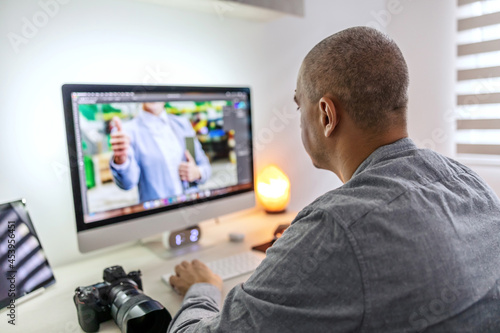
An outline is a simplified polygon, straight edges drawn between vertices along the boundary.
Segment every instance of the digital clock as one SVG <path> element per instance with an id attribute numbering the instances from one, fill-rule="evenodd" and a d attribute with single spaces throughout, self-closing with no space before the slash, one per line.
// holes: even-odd
<path id="1" fill-rule="evenodd" d="M 167 248 L 173 249 L 185 246 L 194 244 L 199 242 L 201 236 L 201 232 L 200 227 L 196 226 L 185 229 L 176 231 L 167 232 L 163 234 L 163 245 Z"/>

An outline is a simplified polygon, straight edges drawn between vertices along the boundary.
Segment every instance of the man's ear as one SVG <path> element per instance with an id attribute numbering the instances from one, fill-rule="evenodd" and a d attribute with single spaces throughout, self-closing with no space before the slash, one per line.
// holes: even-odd
<path id="1" fill-rule="evenodd" d="M 320 99 L 319 104 L 321 115 L 321 121 L 324 132 L 325 137 L 329 137 L 331 135 L 338 124 L 340 119 L 335 104 L 331 98 L 325 96 Z"/>

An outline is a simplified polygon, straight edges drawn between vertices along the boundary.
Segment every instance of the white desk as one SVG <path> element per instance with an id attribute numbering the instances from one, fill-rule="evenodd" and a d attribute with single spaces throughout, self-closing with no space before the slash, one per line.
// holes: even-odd
<path id="1" fill-rule="evenodd" d="M 73 298 L 75 288 L 79 286 L 87 286 L 102 281 L 102 273 L 104 268 L 116 265 L 122 265 L 127 274 L 130 271 L 140 269 L 142 273 L 142 280 L 145 294 L 162 303 L 173 316 L 181 306 L 182 297 L 178 295 L 168 286 L 162 282 L 160 276 L 173 271 L 174 267 L 183 260 L 199 259 L 203 261 L 210 261 L 233 254 L 249 250 L 253 246 L 271 240 L 273 231 L 280 224 L 290 223 L 297 213 L 290 213 L 269 215 L 261 211 L 255 211 L 225 216 L 217 223 L 210 221 L 201 224 L 202 237 L 214 244 L 199 251 L 190 253 L 167 260 L 161 259 L 144 246 L 138 244 L 128 247 L 118 249 L 99 257 L 80 261 L 69 265 L 59 267 L 54 269 L 56 283 L 40 295 L 21 304 L 16 304 L 16 327 L 7 323 L 8 318 L 5 311 L 0 312 L 0 332 L 23 332 L 66 333 L 83 332 L 79 326 Z M 224 281 L 223 297 L 236 285 L 245 281 L 250 274 Z M 121 332 L 112 320 L 101 324 L 99 332 Z M 229 232 L 240 232 L 245 234 L 245 240 L 241 243 L 231 243 L 228 239 Z"/>

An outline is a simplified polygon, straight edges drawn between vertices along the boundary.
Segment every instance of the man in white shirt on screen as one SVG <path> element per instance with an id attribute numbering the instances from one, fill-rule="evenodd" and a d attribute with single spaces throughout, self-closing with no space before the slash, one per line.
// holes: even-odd
<path id="1" fill-rule="evenodd" d="M 199 184 L 203 183 L 210 177 L 211 171 L 210 163 L 201 146 L 189 121 L 182 117 L 167 114 L 163 102 L 143 103 L 143 107 L 138 116 L 124 126 L 118 116 L 113 119 L 114 126 L 111 135 L 110 141 L 113 151 L 110 165 L 114 180 L 118 187 L 126 191 L 138 185 L 140 202 L 160 199 L 182 194 L 188 189 L 191 183 Z M 195 157 L 192 156 L 186 148 L 186 138 L 194 138 Z"/>

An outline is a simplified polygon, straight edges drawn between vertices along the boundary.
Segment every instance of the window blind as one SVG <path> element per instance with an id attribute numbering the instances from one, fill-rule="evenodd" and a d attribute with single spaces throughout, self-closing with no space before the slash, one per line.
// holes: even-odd
<path id="1" fill-rule="evenodd" d="M 500 156 L 500 0 L 458 0 L 457 69 L 457 127 L 456 138 L 458 154 L 489 155 Z"/>

